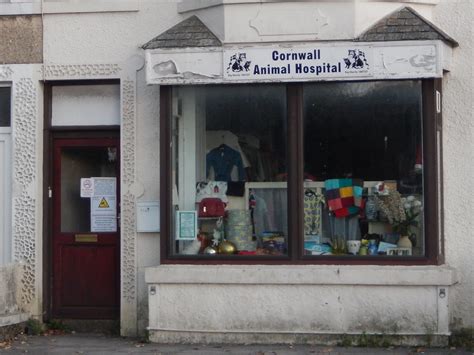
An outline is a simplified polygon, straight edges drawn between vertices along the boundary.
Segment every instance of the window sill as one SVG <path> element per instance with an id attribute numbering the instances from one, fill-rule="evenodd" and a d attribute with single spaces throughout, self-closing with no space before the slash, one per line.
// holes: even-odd
<path id="1" fill-rule="evenodd" d="M 0 3 L 0 14 L 5 16 L 8 15 L 26 15 L 41 14 L 41 3 L 35 3 L 29 2 L 31 3 Z"/>
<path id="2" fill-rule="evenodd" d="M 78 2 L 73 2 L 66 0 L 60 1 L 45 1 L 43 4 L 44 13 L 48 14 L 69 13 L 106 12 L 116 12 L 139 11 L 139 4 L 138 0 L 131 0 L 105 1 L 89 0 Z"/>
<path id="3" fill-rule="evenodd" d="M 222 265 L 218 267 L 211 265 L 163 265 L 147 268 L 145 274 L 145 281 L 150 284 L 269 284 L 276 285 L 280 284 L 289 285 L 362 285 L 385 286 L 449 286 L 458 282 L 455 270 L 447 266 L 379 266 L 361 265 L 357 266 L 323 265 Z"/>

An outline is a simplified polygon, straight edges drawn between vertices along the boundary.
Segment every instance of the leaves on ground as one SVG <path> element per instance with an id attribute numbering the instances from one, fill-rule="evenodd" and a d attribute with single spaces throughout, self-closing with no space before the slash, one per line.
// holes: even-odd
<path id="1" fill-rule="evenodd" d="M 7 350 L 11 348 L 11 341 L 2 341 L 4 342 L 0 342 L 0 349 L 2 349 Z"/>

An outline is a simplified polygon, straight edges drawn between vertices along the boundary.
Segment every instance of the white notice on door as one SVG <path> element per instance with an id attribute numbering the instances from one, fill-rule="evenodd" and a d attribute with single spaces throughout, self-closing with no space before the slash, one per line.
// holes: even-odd
<path id="1" fill-rule="evenodd" d="M 91 231 L 94 232 L 116 232 L 117 230 L 117 221 L 115 216 L 109 215 L 94 215 L 92 216 L 91 217 Z"/>
<path id="2" fill-rule="evenodd" d="M 116 178 L 114 177 L 96 177 L 92 178 L 94 182 L 94 196 L 115 196 L 116 194 Z"/>
<path id="3" fill-rule="evenodd" d="M 94 179 L 92 178 L 81 178 L 80 181 L 80 194 L 81 198 L 89 198 L 93 196 L 94 194 Z"/>
<path id="4" fill-rule="evenodd" d="M 91 232 L 117 232 L 117 209 L 116 186 L 116 177 L 107 177 L 101 178 L 94 177 L 94 194 L 91 198 L 90 202 L 91 212 Z"/>

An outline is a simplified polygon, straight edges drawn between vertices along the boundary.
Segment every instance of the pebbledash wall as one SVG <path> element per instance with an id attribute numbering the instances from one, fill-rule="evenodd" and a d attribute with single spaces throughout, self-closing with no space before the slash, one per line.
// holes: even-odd
<path id="1" fill-rule="evenodd" d="M 120 79 L 122 166 L 121 292 L 121 334 L 132 336 L 144 332 L 148 326 L 152 340 L 163 342 L 183 341 L 188 342 L 312 342 L 332 334 L 359 334 L 364 333 L 411 335 L 410 341 L 421 341 L 415 336 L 440 335 L 440 343 L 455 328 L 474 326 L 472 291 L 474 287 L 474 273 L 472 261 L 474 221 L 469 214 L 474 206 L 467 189 L 474 176 L 473 113 L 474 92 L 472 63 L 474 3 L 468 0 L 344 1 L 331 3 L 323 1 L 304 2 L 238 1 L 225 0 L 205 1 L 155 1 L 85 2 L 44 0 L 42 10 L 40 1 L 32 1 L 30 12 L 43 14 L 43 64 L 0 64 L 0 81 L 12 84 L 12 234 L 13 246 L 12 261 L 24 271 L 20 283 L 22 309 L 32 316 L 41 318 L 43 313 L 43 195 L 43 81 Z M 159 200 L 159 85 L 147 85 L 143 51 L 139 46 L 195 13 L 225 43 L 251 43 L 352 39 L 385 15 L 404 5 L 410 5 L 422 15 L 450 33 L 459 43 L 450 56 L 449 70 L 443 77 L 444 230 L 446 262 L 443 266 L 212 266 L 160 265 L 159 233 L 136 233 L 136 202 Z M 257 24 L 248 21 L 249 12 L 255 17 L 263 5 L 269 9 Z M 278 34 L 265 33 L 265 24 L 280 23 Z M 292 15 L 302 19 L 296 32 L 292 21 L 284 20 Z M 6 15 L 5 5 L 1 3 L 0 10 Z"/>

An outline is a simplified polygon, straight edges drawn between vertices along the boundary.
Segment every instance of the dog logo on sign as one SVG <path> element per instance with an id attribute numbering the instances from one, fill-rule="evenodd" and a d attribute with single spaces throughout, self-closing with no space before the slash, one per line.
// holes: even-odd
<path id="1" fill-rule="evenodd" d="M 348 49 L 348 57 L 344 58 L 343 59 L 346 65 L 345 69 L 367 69 L 369 68 L 369 64 L 367 60 L 363 51 L 354 49 L 350 49 L 349 51 Z"/>
<path id="2" fill-rule="evenodd" d="M 231 71 L 231 72 L 235 73 L 240 72 L 248 72 L 250 68 L 251 61 L 248 61 L 246 57 L 246 53 L 236 53 L 230 57 L 229 63 L 227 68 L 227 72 Z"/>

